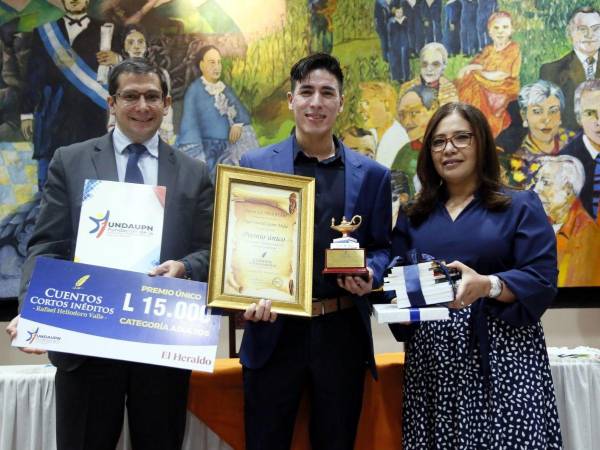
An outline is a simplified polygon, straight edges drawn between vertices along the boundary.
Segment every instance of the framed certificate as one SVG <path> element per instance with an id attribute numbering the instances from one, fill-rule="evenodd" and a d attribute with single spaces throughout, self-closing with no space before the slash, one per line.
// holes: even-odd
<path id="1" fill-rule="evenodd" d="M 310 316 L 312 300 L 312 269 L 315 181 L 311 178 L 224 165 L 219 165 L 217 169 L 215 203 L 208 291 L 208 306 L 244 310 L 249 304 L 264 298 L 272 301 L 272 311 L 283 314 Z"/>

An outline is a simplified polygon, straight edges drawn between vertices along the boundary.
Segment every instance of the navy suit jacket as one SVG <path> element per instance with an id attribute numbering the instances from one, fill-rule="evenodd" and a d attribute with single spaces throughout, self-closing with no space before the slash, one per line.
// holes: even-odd
<path id="1" fill-rule="evenodd" d="M 378 163 L 357 153 L 340 143 L 344 151 L 345 171 L 345 217 L 349 218 L 356 214 L 362 216 L 362 224 L 353 235 L 366 250 L 367 256 L 367 264 L 374 272 L 374 287 L 379 286 L 383 283 L 383 276 L 390 257 L 391 227 L 391 194 L 390 171 Z M 268 361 L 277 343 L 286 318 L 280 314 L 274 323 L 264 322 L 247 322 L 240 351 L 240 360 L 243 365 L 250 368 L 260 368 Z M 251 151 L 243 155 L 240 166 L 290 174 L 294 174 L 293 147 L 293 138 L 291 137 L 281 142 L 264 148 Z M 370 305 L 366 297 L 353 296 L 364 323 L 369 341 L 369 352 L 368 362 L 374 377 L 376 377 L 370 317 Z"/>

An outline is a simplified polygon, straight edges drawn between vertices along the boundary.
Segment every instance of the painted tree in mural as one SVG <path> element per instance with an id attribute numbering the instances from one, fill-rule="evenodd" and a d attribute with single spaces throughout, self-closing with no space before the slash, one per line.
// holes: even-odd
<path id="1" fill-rule="evenodd" d="M 337 130 L 346 142 L 392 169 L 395 210 L 419 192 L 415 171 L 425 124 L 438 105 L 457 100 L 472 103 L 484 111 L 494 131 L 507 185 L 537 191 L 557 234 L 561 286 L 600 286 L 600 215 L 598 211 L 600 158 L 595 159 L 600 149 L 600 67 L 598 63 L 600 40 L 600 1 L 544 0 L 269 0 L 0 0 L 0 298 L 15 296 L 27 242 L 39 205 L 38 184 L 43 186 L 46 167 L 57 147 L 105 133 L 113 126 L 104 107 L 106 70 L 122 57 L 143 56 L 158 64 L 167 73 L 174 104 L 160 135 L 181 150 L 207 161 L 212 168 L 219 163 L 236 164 L 242 153 L 255 146 L 277 141 L 289 133 L 293 123 L 287 107 L 288 71 L 293 62 L 309 52 L 322 51 L 333 53 L 344 65 L 346 106 Z"/>

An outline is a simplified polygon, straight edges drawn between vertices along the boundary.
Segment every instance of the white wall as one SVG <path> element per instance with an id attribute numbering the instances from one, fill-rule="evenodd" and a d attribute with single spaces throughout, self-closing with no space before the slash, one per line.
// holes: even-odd
<path id="1" fill-rule="evenodd" d="M 569 347 L 586 346 L 600 348 L 600 308 L 587 308 L 585 309 L 554 309 L 547 311 L 543 318 L 543 322 L 548 346 L 565 346 Z M 4 331 L 7 323 L 0 323 L 0 365 L 31 364 L 44 364 L 48 359 L 44 356 L 37 356 L 27 355 L 9 346 L 8 338 Z M 375 349 L 377 353 L 402 351 L 402 345 L 396 342 L 386 326 L 379 326 L 373 322 Z M 227 320 L 223 318 L 221 326 L 220 341 L 218 357 L 228 357 L 228 330 Z"/>

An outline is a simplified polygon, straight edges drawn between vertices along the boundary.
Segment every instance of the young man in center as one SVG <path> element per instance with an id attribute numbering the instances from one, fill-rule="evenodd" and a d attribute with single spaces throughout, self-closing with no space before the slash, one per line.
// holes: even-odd
<path id="1" fill-rule="evenodd" d="M 241 166 L 278 172 L 314 177 L 316 182 L 313 264 L 313 318 L 303 318 L 278 316 L 270 311 L 271 301 L 262 300 L 246 309 L 245 316 L 248 320 L 240 352 L 244 380 L 246 448 L 250 450 L 277 450 L 290 448 L 295 420 L 302 394 L 307 388 L 310 399 L 310 441 L 313 450 L 353 450 L 361 408 L 366 367 L 376 376 L 370 320 L 370 306 L 366 295 L 381 284 L 389 256 L 391 212 L 390 172 L 378 163 L 347 148 L 332 134 L 336 119 L 343 107 L 343 76 L 338 60 L 327 54 L 315 54 L 299 60 L 290 70 L 291 90 L 288 94 L 289 109 L 294 113 L 295 129 L 289 138 L 279 143 L 246 153 L 241 160 Z M 340 234 L 329 228 L 333 217 L 338 224 L 343 216 L 350 218 L 356 215 L 362 216 L 362 224 L 353 235 L 366 250 L 369 279 L 351 276 L 322 276 L 325 249 Z"/>

